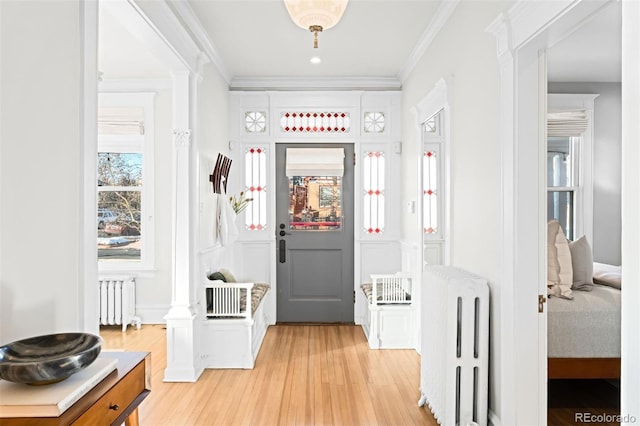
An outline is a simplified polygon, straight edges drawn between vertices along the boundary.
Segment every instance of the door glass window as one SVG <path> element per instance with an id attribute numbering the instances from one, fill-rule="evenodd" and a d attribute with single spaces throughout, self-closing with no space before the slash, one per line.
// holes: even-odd
<path id="1" fill-rule="evenodd" d="M 289 218 L 291 230 L 316 230 L 329 231 L 342 229 L 342 178 L 338 176 L 323 177 L 313 176 L 291 176 L 289 180 Z"/>

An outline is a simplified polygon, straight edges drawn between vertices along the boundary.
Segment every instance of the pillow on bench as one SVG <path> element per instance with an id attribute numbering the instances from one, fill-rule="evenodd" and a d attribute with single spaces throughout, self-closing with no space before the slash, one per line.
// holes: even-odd
<path id="1" fill-rule="evenodd" d="M 218 271 L 211 274 L 206 277 L 210 280 L 220 280 L 224 282 L 228 282 L 228 281 L 224 274 Z"/>
<path id="2" fill-rule="evenodd" d="M 251 291 L 251 299 L 252 317 L 260 303 L 269 289 L 270 289 L 270 285 L 265 283 L 255 283 Z M 243 291 L 241 296 L 240 301 L 241 312 L 246 312 L 246 292 Z"/>

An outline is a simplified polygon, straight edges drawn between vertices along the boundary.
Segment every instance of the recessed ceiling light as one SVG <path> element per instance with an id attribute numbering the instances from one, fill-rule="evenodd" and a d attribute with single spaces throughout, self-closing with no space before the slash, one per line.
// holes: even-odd
<path id="1" fill-rule="evenodd" d="M 310 61 L 313 64 L 320 64 L 322 62 L 320 57 L 315 56 L 311 58 Z"/>

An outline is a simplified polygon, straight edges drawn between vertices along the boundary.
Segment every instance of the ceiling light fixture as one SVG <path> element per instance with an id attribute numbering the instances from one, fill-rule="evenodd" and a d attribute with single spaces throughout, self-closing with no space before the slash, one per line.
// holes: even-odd
<path id="1" fill-rule="evenodd" d="M 316 56 L 315 56 L 311 58 L 310 61 L 313 65 L 320 64 L 322 62 L 320 57 Z"/>
<path id="2" fill-rule="evenodd" d="M 346 8 L 348 0 L 284 0 L 286 8 L 292 20 L 300 27 L 308 30 L 314 33 L 314 48 L 318 48 L 318 33 L 331 28 L 339 22 Z"/>

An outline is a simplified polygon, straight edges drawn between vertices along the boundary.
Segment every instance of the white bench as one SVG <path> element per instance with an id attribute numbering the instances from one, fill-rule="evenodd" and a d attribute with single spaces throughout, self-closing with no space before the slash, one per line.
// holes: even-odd
<path id="1" fill-rule="evenodd" d="M 252 369 L 268 327 L 267 317 L 265 313 L 263 300 L 270 288 L 269 284 L 249 283 L 229 283 L 219 280 L 207 280 L 204 284 L 205 298 L 205 307 L 202 342 L 204 368 L 233 368 Z"/>
<path id="2" fill-rule="evenodd" d="M 371 282 L 362 284 L 361 288 L 367 298 L 367 311 L 362 326 L 371 349 L 401 349 L 414 347 L 413 341 L 415 314 L 413 291 L 413 283 L 410 274 L 400 272 L 396 274 L 377 274 L 371 275 Z"/>

